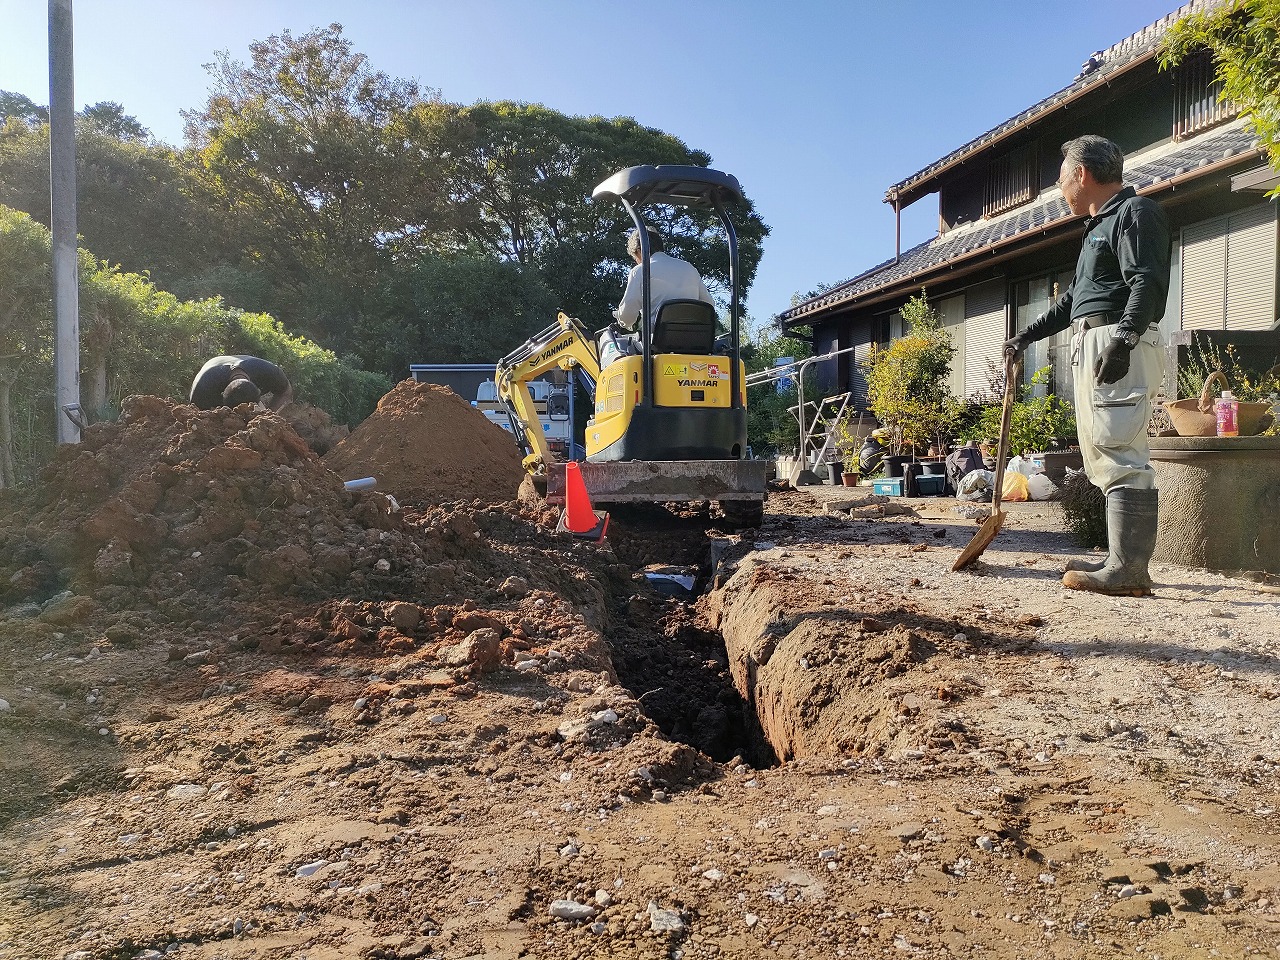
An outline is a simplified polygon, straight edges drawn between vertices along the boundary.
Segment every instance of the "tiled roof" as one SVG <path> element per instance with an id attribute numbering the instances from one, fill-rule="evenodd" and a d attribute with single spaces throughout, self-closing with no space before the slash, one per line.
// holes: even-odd
<path id="1" fill-rule="evenodd" d="M 1056 189 L 1049 197 L 1013 211 L 998 219 L 955 229 L 903 252 L 900 259 L 887 261 L 777 315 L 775 322 L 785 325 L 803 322 L 811 314 L 854 301 L 868 293 L 901 284 L 943 264 L 973 255 L 1023 235 L 1065 223 L 1073 217 Z M 1125 182 L 1140 191 L 1155 188 L 1161 183 L 1234 158 L 1241 159 L 1258 154 L 1255 137 L 1236 123 L 1227 129 L 1209 133 L 1169 152 L 1141 162 L 1126 171 Z"/>
<path id="2" fill-rule="evenodd" d="M 1007 134 L 1029 122 L 1053 111 L 1065 101 L 1073 99 L 1086 89 L 1104 82 L 1118 71 L 1154 54 L 1161 40 L 1173 22 L 1185 16 L 1219 5 L 1224 0 L 1192 0 L 1173 12 L 1109 48 L 1094 54 L 1086 62 L 1081 73 L 1067 86 L 889 188 L 885 196 L 886 202 L 892 202 L 895 196 L 908 194 L 920 188 L 939 172 L 975 152 L 1001 139 Z"/>

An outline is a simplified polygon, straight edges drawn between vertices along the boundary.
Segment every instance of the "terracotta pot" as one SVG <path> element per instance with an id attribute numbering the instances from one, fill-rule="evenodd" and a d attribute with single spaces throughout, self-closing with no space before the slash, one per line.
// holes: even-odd
<path id="1" fill-rule="evenodd" d="M 846 471 L 841 474 L 842 485 L 846 487 L 854 487 L 858 485 L 860 478 L 860 474 L 857 472 L 850 472 Z"/>

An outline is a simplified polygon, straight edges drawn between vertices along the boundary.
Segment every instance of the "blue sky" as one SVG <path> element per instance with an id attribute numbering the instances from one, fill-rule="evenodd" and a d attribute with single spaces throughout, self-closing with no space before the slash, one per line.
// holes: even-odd
<path id="1" fill-rule="evenodd" d="M 250 42 L 287 28 L 296 33 L 335 21 L 378 70 L 417 80 L 456 103 L 504 99 L 541 103 L 571 115 L 632 116 L 713 155 L 713 165 L 736 175 L 772 230 L 748 305 L 758 322 L 786 308 L 793 293 L 847 278 L 893 255 L 895 219 L 882 198 L 886 188 L 1071 81 L 1088 54 L 1118 41 L 1177 8 L 1175 0 L 880 0 L 660 0 L 628 4 L 603 0 L 75 0 L 76 106 L 112 99 L 168 143 L 182 143 L 180 110 L 202 105 L 209 89 L 203 66 L 222 48 L 245 60 Z M 47 3 L 42 0 L 0 0 L 0 89 L 18 91 L 41 104 L 48 102 Z M 936 233 L 936 196 L 904 210 L 904 248 Z"/>

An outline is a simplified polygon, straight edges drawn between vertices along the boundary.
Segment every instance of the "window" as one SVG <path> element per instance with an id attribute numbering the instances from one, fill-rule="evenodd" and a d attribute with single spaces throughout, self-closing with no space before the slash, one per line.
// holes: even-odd
<path id="1" fill-rule="evenodd" d="M 1187 59 L 1178 67 L 1175 82 L 1176 98 L 1173 137 L 1175 141 L 1182 140 L 1231 118 L 1237 114 L 1236 106 L 1221 101 L 1222 83 L 1216 78 L 1213 60 L 1209 52 L 1205 51 Z"/>
<path id="2" fill-rule="evenodd" d="M 1028 202 L 1038 194 L 1039 188 L 1035 147 L 1031 145 L 1006 154 L 993 162 L 988 171 L 983 196 L 983 216 L 988 218 Z"/>
<path id="3" fill-rule="evenodd" d="M 1039 368 L 1048 365 L 1052 368 L 1051 385 L 1036 387 L 1037 393 L 1042 395 L 1050 390 L 1056 394 L 1068 397 L 1072 396 L 1073 388 L 1069 351 L 1071 333 L 1069 328 L 1051 337 L 1031 344 L 1026 351 L 1023 364 L 1023 382 L 1029 381 Z M 1049 274 L 1022 281 L 1015 285 L 1015 331 L 1020 333 L 1049 308 L 1072 281 L 1074 273 L 1071 269 L 1053 274 Z"/>

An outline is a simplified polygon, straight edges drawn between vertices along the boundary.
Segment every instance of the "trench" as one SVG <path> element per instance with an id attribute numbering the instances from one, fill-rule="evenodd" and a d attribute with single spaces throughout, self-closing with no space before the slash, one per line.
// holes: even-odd
<path id="1" fill-rule="evenodd" d="M 634 504 L 611 509 L 609 537 L 616 556 L 634 572 L 632 594 L 616 599 L 611 614 L 610 640 L 614 666 L 621 683 L 633 692 L 647 714 L 668 738 L 692 746 L 719 763 L 738 761 L 760 769 L 778 762 L 753 709 L 734 685 L 724 638 L 694 607 L 695 599 L 708 589 L 711 580 L 713 547 L 732 536 L 731 528 L 702 508 Z M 645 572 L 656 567 L 672 567 L 695 574 L 693 590 L 685 594 L 658 576 L 647 579 Z"/>

